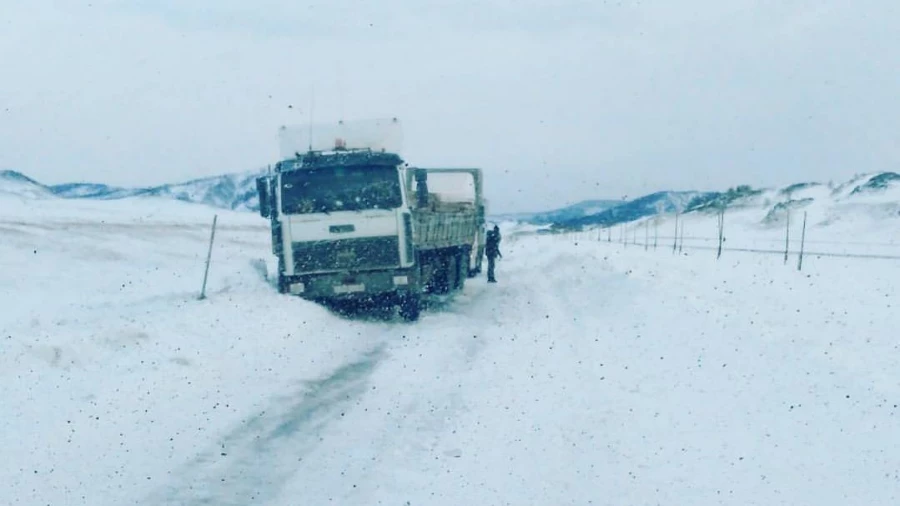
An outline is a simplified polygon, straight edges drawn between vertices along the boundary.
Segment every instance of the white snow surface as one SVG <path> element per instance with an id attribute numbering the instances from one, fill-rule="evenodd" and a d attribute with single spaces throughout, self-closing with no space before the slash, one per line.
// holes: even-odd
<path id="1" fill-rule="evenodd" d="M 812 257 L 801 272 L 770 255 L 731 252 L 718 261 L 710 252 L 685 250 L 681 255 L 596 240 L 596 234 L 532 236 L 535 229 L 506 223 L 496 286 L 472 278 L 462 294 L 433 308 L 414 324 L 363 316 L 343 318 L 315 304 L 274 292 L 260 265 L 271 258 L 267 223 L 257 216 L 155 198 L 109 201 L 26 200 L 0 197 L 0 449 L 0 504 L 181 504 L 358 504 L 421 505 L 494 504 L 887 505 L 900 503 L 900 380 L 897 376 L 900 261 Z M 219 214 L 206 300 L 197 300 L 213 214 Z M 810 223 L 809 236 L 841 241 L 844 221 Z M 751 237 L 758 220 L 728 220 L 734 235 Z M 857 230 L 875 243 L 882 235 L 866 215 Z"/>

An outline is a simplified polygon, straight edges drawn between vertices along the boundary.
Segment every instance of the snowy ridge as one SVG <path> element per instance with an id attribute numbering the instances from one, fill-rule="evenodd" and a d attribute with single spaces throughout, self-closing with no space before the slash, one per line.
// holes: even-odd
<path id="1" fill-rule="evenodd" d="M 812 210 L 819 220 L 840 220 L 842 213 L 859 210 L 864 215 L 878 219 L 895 218 L 900 217 L 900 175 L 890 172 L 860 175 L 843 184 L 836 186 L 817 183 L 800 183 L 777 189 L 755 189 L 748 186 L 740 186 L 724 192 L 661 192 L 642 197 L 593 215 L 554 222 L 553 228 L 559 230 L 572 230 L 595 226 L 606 227 L 674 213 L 699 214 L 717 213 L 719 209 L 726 209 L 729 214 L 736 212 L 759 215 L 757 224 L 775 225 L 780 221 L 778 217 L 784 215 L 786 210 Z"/>
<path id="2" fill-rule="evenodd" d="M 12 170 L 4 170 L 0 172 L 0 196 L 11 196 L 34 199 L 51 197 L 54 195 L 46 187 L 22 174 Z"/>
<path id="3" fill-rule="evenodd" d="M 493 219 L 502 221 L 507 220 L 528 222 L 532 224 L 543 225 L 582 218 L 582 217 L 596 214 L 621 204 L 621 201 L 613 200 L 587 200 L 552 211 L 508 214 L 496 214 L 492 216 Z"/>
<path id="4" fill-rule="evenodd" d="M 261 169 L 253 172 L 226 175 L 199 179 L 180 184 L 166 185 L 150 189 L 146 192 L 150 195 L 168 197 L 189 202 L 201 203 L 217 207 L 242 211 L 257 211 L 259 206 L 255 179 L 264 174 L 266 169 Z"/>
<path id="5" fill-rule="evenodd" d="M 668 191 L 657 192 L 625 202 L 610 200 L 588 200 L 555 210 L 542 212 L 490 215 L 489 220 L 526 222 L 535 225 L 551 225 L 553 230 L 574 230 L 596 226 L 607 226 L 631 222 L 659 214 L 705 212 L 715 208 L 738 209 L 761 208 L 768 221 L 773 222 L 783 208 L 799 209 L 814 204 L 831 208 L 834 214 L 861 206 L 870 209 L 873 215 L 892 217 L 896 215 L 896 203 L 900 198 L 900 173 L 861 174 L 838 186 L 812 182 L 795 184 L 775 189 L 755 189 L 748 186 L 740 186 L 724 192 Z M 141 188 L 123 188 L 94 183 L 73 183 L 45 186 L 18 172 L 7 170 L 0 173 L 0 194 L 31 198 L 46 198 L 54 195 L 71 199 L 115 200 L 137 197 L 161 197 L 202 204 L 225 209 L 256 212 L 258 207 L 255 179 L 267 171 L 264 169 L 202 178 L 180 183 Z"/>
<path id="6" fill-rule="evenodd" d="M 225 209 L 251 211 L 258 211 L 258 197 L 256 191 L 255 179 L 266 172 L 264 168 L 254 171 L 202 178 L 181 183 L 142 188 L 123 188 L 91 183 L 73 183 L 50 186 L 50 190 L 57 195 L 66 198 L 117 199 L 139 196 L 149 196 L 164 197 L 189 202 L 200 203 Z"/>
<path id="7" fill-rule="evenodd" d="M 141 197 L 159 197 L 206 205 L 225 209 L 254 212 L 258 210 L 258 200 L 255 179 L 265 173 L 267 169 L 201 178 L 181 183 L 135 188 L 124 188 L 95 183 L 69 183 L 46 186 L 18 172 L 10 170 L 0 172 L 0 194 L 17 196 L 23 198 L 43 198 L 55 196 L 68 199 L 114 200 Z"/>
<path id="8" fill-rule="evenodd" d="M 84 198 L 107 199 L 123 198 L 138 195 L 143 191 L 118 187 L 112 187 L 104 184 L 86 183 L 68 183 L 48 187 L 52 192 L 58 196 L 65 198 Z"/>
<path id="9" fill-rule="evenodd" d="M 554 222 L 554 228 L 579 228 L 588 225 L 602 225 L 607 226 L 636 220 L 646 216 L 675 212 L 683 212 L 689 203 L 708 194 L 694 191 L 667 191 L 650 194 L 615 206 L 596 214 Z"/>

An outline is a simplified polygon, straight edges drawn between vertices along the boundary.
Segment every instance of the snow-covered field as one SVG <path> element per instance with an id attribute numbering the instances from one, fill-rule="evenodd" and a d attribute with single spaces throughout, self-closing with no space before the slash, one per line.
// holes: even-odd
<path id="1" fill-rule="evenodd" d="M 898 261 L 821 257 L 798 272 L 767 255 L 733 254 L 722 257 L 687 250 L 681 255 L 564 236 L 515 235 L 508 227 L 496 286 L 472 279 L 461 296 L 425 314 L 419 323 L 340 317 L 317 305 L 276 293 L 264 278 L 258 261 L 269 258 L 269 232 L 261 217 L 159 199 L 95 202 L 0 197 L 0 485 L 0 504 L 121 504 L 436 505 L 479 504 L 888 505 L 900 503 L 900 375 L 898 371 Z M 213 213 L 219 214 L 206 300 L 197 300 Z M 847 241 L 838 224 L 811 223 L 808 238 Z M 879 227 L 871 228 L 863 242 L 880 242 Z"/>

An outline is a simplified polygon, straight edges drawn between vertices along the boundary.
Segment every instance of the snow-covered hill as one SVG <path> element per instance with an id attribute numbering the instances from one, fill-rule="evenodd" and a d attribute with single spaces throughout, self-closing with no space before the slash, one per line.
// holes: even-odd
<path id="1" fill-rule="evenodd" d="M 123 188 L 91 183 L 73 183 L 50 186 L 50 190 L 56 195 L 67 198 L 118 199 L 139 196 L 155 196 L 166 197 L 189 202 L 200 203 L 225 209 L 254 211 L 258 211 L 258 197 L 256 193 L 255 178 L 264 173 L 265 169 L 255 171 L 202 178 L 178 184 L 169 184 L 143 188 Z"/>
<path id="2" fill-rule="evenodd" d="M 575 204 L 551 211 L 508 214 L 496 214 L 491 217 L 498 221 L 516 221 L 529 223 L 539 225 L 544 225 L 578 219 L 583 217 L 597 214 L 621 204 L 621 201 L 613 200 L 599 200 L 586 200 Z"/>
<path id="3" fill-rule="evenodd" d="M 724 192 L 670 191 L 657 192 L 628 201 L 602 200 L 587 200 L 557 210 L 510 214 L 492 214 L 489 219 L 496 222 L 513 221 L 545 226 L 549 225 L 555 230 L 574 230 L 597 226 L 606 227 L 670 213 L 687 213 L 708 211 L 713 208 L 740 209 L 756 206 L 764 208 L 770 222 L 784 208 L 798 209 L 817 201 L 820 205 L 824 202 L 836 209 L 857 205 L 880 207 L 886 216 L 891 216 L 891 203 L 897 200 L 900 173 L 861 174 L 836 187 L 818 183 L 800 183 L 777 189 L 754 189 L 748 186 L 739 186 Z M 0 173 L 0 192 L 17 195 L 27 198 L 44 198 L 55 195 L 63 198 L 108 200 L 153 196 L 203 204 L 225 209 L 256 212 L 259 207 L 255 179 L 268 170 L 264 169 L 197 179 L 181 183 L 139 188 L 124 188 L 95 183 L 73 183 L 45 186 L 18 172 L 6 170 Z"/>
<path id="4" fill-rule="evenodd" d="M 59 197 L 68 198 L 118 199 L 140 195 L 146 191 L 145 189 L 130 189 L 126 188 L 109 186 L 104 184 L 90 183 L 65 183 L 67 184 L 54 185 L 47 188 Z"/>
<path id="5" fill-rule="evenodd" d="M 0 172 L 0 196 L 39 199 L 48 198 L 54 195 L 44 186 L 21 173 L 11 170 L 4 170 Z"/>
<path id="6" fill-rule="evenodd" d="M 564 219 L 553 222 L 555 228 L 579 228 L 589 225 L 600 225 L 607 226 L 639 219 L 646 216 L 675 212 L 682 212 L 688 204 L 698 198 L 702 198 L 707 194 L 694 191 L 666 191 L 651 194 L 610 207 L 597 213 L 571 218 Z"/>
<path id="7" fill-rule="evenodd" d="M 842 185 L 834 186 L 811 182 L 794 184 L 783 188 L 767 189 L 755 189 L 748 186 L 740 186 L 724 192 L 661 192 L 642 197 L 596 214 L 577 218 L 561 220 L 554 223 L 554 230 L 571 230 L 594 226 L 606 227 L 676 213 L 697 214 L 717 213 L 719 209 L 725 209 L 728 214 L 754 212 L 763 216 L 759 218 L 760 224 L 775 224 L 788 209 L 795 210 L 813 209 L 819 215 L 828 215 L 830 219 L 839 220 L 842 212 L 855 209 L 872 216 L 884 218 L 896 218 L 900 212 L 900 174 L 886 173 L 858 175 Z"/>
<path id="8" fill-rule="evenodd" d="M 264 173 L 266 169 L 202 178 L 180 183 L 148 187 L 128 188 L 111 186 L 97 183 L 70 183 L 48 186 L 40 183 L 17 171 L 7 170 L 0 172 L 0 193 L 27 198 L 46 198 L 54 196 L 69 199 L 114 200 L 137 197 L 163 197 L 182 201 L 202 204 L 225 209 L 254 212 L 258 210 L 258 200 L 255 179 Z"/>
<path id="9" fill-rule="evenodd" d="M 800 274 L 770 256 L 730 253 L 719 260 L 699 250 L 680 255 L 558 235 L 527 235 L 534 227 L 506 228 L 497 286 L 472 279 L 461 296 L 431 309 L 415 325 L 370 317 L 342 318 L 313 303 L 277 293 L 264 276 L 271 234 L 260 216 L 144 195 L 127 200 L 49 199 L 37 201 L 0 194 L 0 449 L 0 504 L 392 504 L 396 505 L 513 504 L 897 504 L 900 487 L 900 384 L 895 377 L 898 261 L 813 257 Z M 843 207 L 840 219 L 811 219 L 807 239 L 873 242 L 887 240 L 865 206 Z M 749 205 L 727 216 L 730 238 L 765 231 L 766 207 Z M 220 214 L 206 300 L 198 301 L 212 213 Z M 707 225 L 707 215 L 690 212 L 689 233 Z M 800 200 L 832 190 L 811 186 L 795 193 Z M 875 193 L 871 204 L 886 203 L 885 193 Z"/>
<path id="10" fill-rule="evenodd" d="M 880 243 L 894 236 L 900 223 L 900 177 L 892 173 L 859 175 L 844 184 L 833 186 L 812 183 L 800 184 L 781 189 L 749 190 L 725 197 L 725 211 L 730 223 L 738 223 L 742 225 L 739 229 L 750 230 L 759 233 L 774 231 L 780 234 L 786 224 L 789 212 L 796 222 L 806 212 L 810 224 L 815 227 L 827 227 L 849 241 L 854 237 L 878 237 Z M 714 205 L 699 206 L 695 212 L 687 214 L 685 219 L 708 220 L 718 206 Z M 697 214 L 692 219 L 689 214 Z"/>

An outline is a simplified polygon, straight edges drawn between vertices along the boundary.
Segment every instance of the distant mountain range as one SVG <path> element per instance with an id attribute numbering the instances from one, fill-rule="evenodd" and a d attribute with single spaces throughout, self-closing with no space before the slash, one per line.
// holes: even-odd
<path id="1" fill-rule="evenodd" d="M 871 195 L 884 194 L 886 190 L 900 191 L 900 174 L 892 172 L 859 175 L 844 184 L 834 187 L 812 182 L 794 184 L 781 189 L 755 189 L 745 185 L 722 192 L 670 191 L 657 192 L 628 201 L 614 200 L 587 200 L 555 210 L 530 213 L 500 214 L 488 217 L 493 221 L 510 220 L 548 227 L 553 230 L 577 230 L 589 226 L 609 226 L 659 214 L 713 211 L 717 209 L 754 205 L 765 206 L 770 216 L 777 216 L 780 210 L 805 206 L 825 194 L 832 199 L 856 199 Z M 149 196 L 169 198 L 233 210 L 256 212 L 259 208 L 255 179 L 266 173 L 266 168 L 252 171 L 201 178 L 181 183 L 137 188 L 123 188 L 94 183 L 72 183 L 46 186 L 18 172 L 10 170 L 0 171 L 0 195 L 14 195 L 27 198 L 99 199 L 104 200 Z"/>
<path id="2" fill-rule="evenodd" d="M 536 212 L 497 214 L 491 216 L 492 219 L 500 221 L 516 221 L 525 222 L 538 225 L 545 225 L 572 220 L 575 220 L 596 214 L 617 206 L 624 202 L 620 200 L 587 200 L 555 210 L 542 212 Z"/>
<path id="3" fill-rule="evenodd" d="M 608 226 L 613 224 L 632 221 L 646 216 L 660 214 L 676 212 L 684 212 L 690 204 L 702 199 L 710 198 L 715 193 L 707 193 L 692 191 L 665 191 L 654 193 L 624 202 L 617 202 L 617 205 L 604 209 L 599 212 L 583 216 L 557 220 L 553 221 L 554 228 L 578 229 L 588 225 L 595 225 Z"/>
<path id="4" fill-rule="evenodd" d="M 266 168 L 254 171 L 201 178 L 181 183 L 137 188 L 125 188 L 93 183 L 71 183 L 55 185 L 43 185 L 18 172 L 10 170 L 0 171 L 0 193 L 13 194 L 31 197 L 48 197 L 52 196 L 74 199 L 78 198 L 107 200 L 143 196 L 165 197 L 188 202 L 200 203 L 216 207 L 241 211 L 257 211 L 259 207 L 255 179 L 266 172 Z"/>
<path id="5" fill-rule="evenodd" d="M 800 209 L 818 201 L 826 205 L 843 204 L 860 204 L 879 209 L 880 215 L 900 217 L 900 174 L 892 172 L 858 175 L 849 181 L 837 186 L 811 182 L 793 184 L 783 188 L 754 188 L 744 185 L 721 192 L 670 191 L 653 193 L 590 215 L 555 220 L 549 228 L 553 230 L 579 230 L 589 226 L 607 226 L 634 221 L 650 216 L 673 213 L 716 212 L 721 209 L 760 208 L 766 211 L 763 222 L 773 222 L 781 219 L 786 209 Z M 532 221 L 536 225 L 541 223 Z"/>

